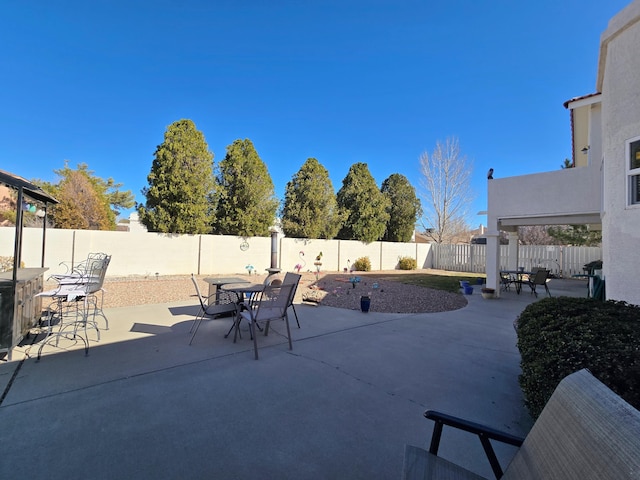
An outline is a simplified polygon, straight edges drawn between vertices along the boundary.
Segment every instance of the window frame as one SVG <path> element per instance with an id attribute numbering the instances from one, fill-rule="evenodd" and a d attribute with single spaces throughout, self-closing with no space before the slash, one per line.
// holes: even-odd
<path id="1" fill-rule="evenodd" d="M 635 180 L 639 183 L 638 188 L 639 192 L 636 192 L 636 196 L 637 200 L 633 198 L 633 189 L 632 184 L 635 177 L 640 177 L 640 165 L 635 168 L 631 168 L 632 160 L 631 153 L 632 145 L 638 142 L 638 150 L 637 154 L 640 153 L 640 136 L 638 136 L 625 141 L 625 172 L 626 194 L 626 206 L 632 208 L 640 208 L 640 180 Z"/>

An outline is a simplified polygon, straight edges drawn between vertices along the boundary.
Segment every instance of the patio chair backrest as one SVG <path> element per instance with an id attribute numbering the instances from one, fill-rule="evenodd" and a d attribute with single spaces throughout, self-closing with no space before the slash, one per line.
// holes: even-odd
<path id="1" fill-rule="evenodd" d="M 283 285 L 292 285 L 294 286 L 292 291 L 290 300 L 290 304 L 292 303 L 302 275 L 289 272 L 288 271 L 285 275 L 283 282 Z"/>
<path id="2" fill-rule="evenodd" d="M 91 268 L 95 266 L 96 262 L 99 262 L 103 260 L 107 257 L 107 254 L 99 252 L 90 252 L 86 259 L 76 265 L 75 266 L 72 271 L 77 274 L 83 275 L 87 275 L 91 269 Z"/>
<path id="3" fill-rule="evenodd" d="M 202 308 L 206 310 L 206 306 L 204 298 L 202 296 L 196 277 L 192 273 L 191 278 L 191 279 L 194 285 L 198 299 Z"/>
<path id="4" fill-rule="evenodd" d="M 274 286 L 265 286 L 261 294 L 254 317 L 254 321 L 261 322 L 284 318 L 286 315 L 294 285 L 283 285 Z"/>
<path id="5" fill-rule="evenodd" d="M 549 270 L 543 269 L 539 269 L 532 278 L 531 283 L 537 285 L 544 285 L 549 275 Z"/>
<path id="6" fill-rule="evenodd" d="M 85 271 L 81 276 L 88 281 L 85 282 L 87 293 L 94 293 L 103 288 L 104 281 L 109 264 L 111 259 L 111 255 L 100 254 L 100 256 L 88 257 L 85 267 Z"/>
<path id="7" fill-rule="evenodd" d="M 522 446 L 515 455 L 502 478 L 522 480 L 531 479 L 637 479 L 640 468 L 640 413 L 593 376 L 588 370 L 584 369 L 570 375 L 561 381 L 528 434 Z"/>

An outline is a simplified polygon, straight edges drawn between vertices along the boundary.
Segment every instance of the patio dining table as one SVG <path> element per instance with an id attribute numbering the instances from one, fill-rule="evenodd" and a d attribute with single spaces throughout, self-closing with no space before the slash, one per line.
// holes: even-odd
<path id="1" fill-rule="evenodd" d="M 519 270 L 504 270 L 500 271 L 500 275 L 509 275 L 511 279 L 511 282 L 515 284 L 517 294 L 521 294 L 522 284 L 526 275 L 528 277 L 534 274 L 530 271 L 526 271 L 518 269 Z"/>
<path id="2" fill-rule="evenodd" d="M 221 285 L 221 290 L 226 291 L 231 291 L 242 295 L 238 295 L 249 303 L 254 300 L 257 295 L 255 294 L 262 292 L 265 286 L 263 283 L 257 283 L 244 282 L 240 283 L 230 283 Z"/>
<path id="3" fill-rule="evenodd" d="M 245 284 L 250 282 L 241 278 L 235 277 L 207 277 L 203 280 L 209 285 L 208 298 L 215 294 L 218 301 L 220 289 L 223 285 L 232 284 Z"/>

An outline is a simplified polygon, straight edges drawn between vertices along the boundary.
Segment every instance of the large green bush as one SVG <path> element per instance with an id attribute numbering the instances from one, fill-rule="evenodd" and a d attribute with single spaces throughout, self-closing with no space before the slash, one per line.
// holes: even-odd
<path id="1" fill-rule="evenodd" d="M 371 270 L 371 263 L 369 257 L 361 257 L 357 259 L 356 259 L 353 264 L 352 266 L 353 270 L 360 271 L 367 271 L 367 272 Z"/>
<path id="2" fill-rule="evenodd" d="M 605 302 L 584 298 L 557 297 L 544 299 L 529 305 L 517 319 L 518 346 L 521 356 L 521 367 L 520 384 L 532 417 L 537 418 L 556 387 L 562 378 L 582 368 L 587 368 L 599 379 L 636 408 L 640 408 L 640 307 L 621 302 L 609 301 Z"/>

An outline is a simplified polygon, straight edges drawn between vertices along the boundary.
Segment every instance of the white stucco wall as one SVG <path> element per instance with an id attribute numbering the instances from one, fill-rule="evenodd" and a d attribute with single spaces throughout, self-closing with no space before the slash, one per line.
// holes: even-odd
<path id="1" fill-rule="evenodd" d="M 45 267 L 49 268 L 48 274 L 65 273 L 67 267 L 60 263 L 77 263 L 85 259 L 89 252 L 105 252 L 113 256 L 107 273 L 107 277 L 132 276 L 160 276 L 193 274 L 247 274 L 246 265 L 252 265 L 256 274 L 265 275 L 271 261 L 271 237 L 244 237 L 213 235 L 177 235 L 140 232 L 47 229 L 46 236 Z M 314 261 L 319 252 L 323 252 L 321 272 L 341 272 L 358 258 L 368 256 L 371 262 L 372 271 L 392 270 L 397 267 L 398 257 L 405 256 L 416 258 L 419 268 L 431 268 L 431 244 L 378 242 L 366 243 L 357 241 L 279 238 L 277 266 L 284 271 L 293 271 L 298 263 L 304 263 L 303 271 L 315 271 Z M 41 263 L 42 228 L 25 228 L 23 235 L 22 259 L 25 267 L 39 267 Z M 0 228 L 0 256 L 13 256 L 15 236 L 15 227 Z"/>
<path id="2" fill-rule="evenodd" d="M 565 216 L 595 214 L 600 213 L 600 167 L 591 165 L 587 167 L 572 168 L 534 174 L 494 179 L 488 182 L 488 209 L 490 215 L 500 219 L 511 218 L 557 216 Z M 493 226 L 489 224 L 487 229 L 491 230 Z"/>
<path id="3" fill-rule="evenodd" d="M 640 206 L 627 206 L 626 171 L 627 156 L 625 149 L 625 141 L 640 136 L 640 0 L 636 0 L 612 20 L 602 36 L 599 82 L 602 90 L 602 113 L 604 157 L 603 238 L 603 264 L 606 283 L 607 298 L 621 300 L 640 305 L 640 290 L 638 279 L 640 268 Z"/>

